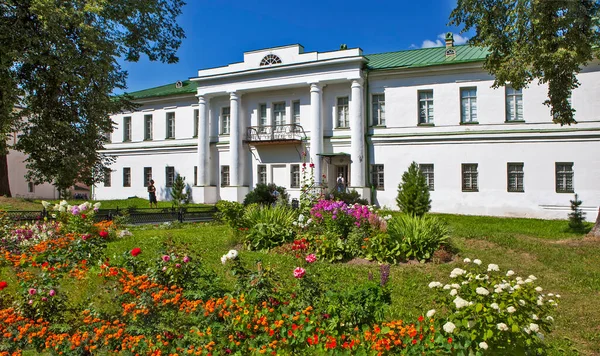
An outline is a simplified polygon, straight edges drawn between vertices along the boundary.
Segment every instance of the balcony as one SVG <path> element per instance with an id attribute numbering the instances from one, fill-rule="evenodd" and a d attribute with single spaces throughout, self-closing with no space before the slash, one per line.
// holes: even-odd
<path id="1" fill-rule="evenodd" d="M 295 124 L 286 124 L 284 125 L 260 126 L 247 127 L 246 142 L 252 145 L 275 144 L 282 144 L 299 143 L 307 137 L 301 125 Z"/>

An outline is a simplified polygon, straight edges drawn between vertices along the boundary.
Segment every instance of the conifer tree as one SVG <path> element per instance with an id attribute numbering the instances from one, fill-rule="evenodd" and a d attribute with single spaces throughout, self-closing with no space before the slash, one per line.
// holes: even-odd
<path id="1" fill-rule="evenodd" d="M 429 211 L 431 207 L 431 203 L 429 191 L 426 179 L 420 170 L 418 165 L 416 162 L 412 162 L 408 169 L 402 176 L 402 181 L 399 186 L 398 189 L 397 203 L 402 212 L 414 216 L 422 216 Z"/>
<path id="2" fill-rule="evenodd" d="M 189 196 L 185 192 L 186 185 L 185 184 L 185 177 L 182 177 L 178 174 L 177 174 L 173 183 L 170 194 L 172 199 L 172 203 L 175 208 L 179 208 L 187 202 Z"/>
<path id="3" fill-rule="evenodd" d="M 571 213 L 569 213 L 569 226 L 571 230 L 582 232 L 585 228 L 585 212 L 582 211 L 580 207 L 582 203 L 582 201 L 578 199 L 578 195 L 575 194 L 574 200 L 570 200 L 571 206 Z"/>

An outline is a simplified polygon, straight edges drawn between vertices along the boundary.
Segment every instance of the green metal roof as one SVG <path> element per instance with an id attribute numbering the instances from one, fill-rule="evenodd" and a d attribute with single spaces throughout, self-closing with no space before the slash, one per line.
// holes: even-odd
<path id="1" fill-rule="evenodd" d="M 484 48 L 465 45 L 455 46 L 456 55 L 446 57 L 446 47 L 438 47 L 374 54 L 364 55 L 369 61 L 366 66 L 372 70 L 378 70 L 398 68 L 414 68 L 438 65 L 483 61 L 489 52 Z M 129 93 L 127 93 L 135 99 L 139 99 L 196 93 L 198 84 L 189 80 L 184 80 L 181 88 L 177 88 L 175 83 L 165 85 Z"/>
<path id="2" fill-rule="evenodd" d="M 484 48 L 465 45 L 453 47 L 456 52 L 456 56 L 446 56 L 446 47 L 441 47 L 427 48 L 366 55 L 365 56 L 369 61 L 367 65 L 369 69 L 376 70 L 398 68 L 414 68 L 438 65 L 462 63 L 483 61 L 489 52 Z"/>
<path id="3" fill-rule="evenodd" d="M 155 97 L 161 97 L 166 96 L 196 93 L 197 91 L 197 83 L 186 80 L 182 82 L 181 88 L 177 88 L 175 83 L 165 85 L 134 92 L 127 93 L 135 99 L 141 99 Z"/>

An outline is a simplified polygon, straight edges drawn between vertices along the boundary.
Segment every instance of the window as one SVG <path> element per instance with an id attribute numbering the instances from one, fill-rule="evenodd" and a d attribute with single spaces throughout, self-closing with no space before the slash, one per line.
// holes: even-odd
<path id="1" fill-rule="evenodd" d="M 291 123 L 299 125 L 300 123 L 300 101 L 295 101 L 293 102 L 292 103 L 292 110 L 293 122 Z"/>
<path id="2" fill-rule="evenodd" d="M 418 91 L 419 101 L 419 124 L 434 124 L 434 119 L 433 92 L 431 89 L 426 91 Z"/>
<path id="3" fill-rule="evenodd" d="M 294 165 L 291 165 L 291 182 L 290 187 L 293 188 L 299 188 L 300 186 L 300 165 L 296 164 L 292 164 Z"/>
<path id="4" fill-rule="evenodd" d="M 257 183 L 262 184 L 267 184 L 267 169 L 266 165 L 258 165 L 257 168 Z"/>
<path id="5" fill-rule="evenodd" d="M 124 117 L 123 120 L 123 142 L 127 142 L 131 141 L 131 117 Z"/>
<path id="6" fill-rule="evenodd" d="M 131 187 L 131 168 L 129 167 L 124 167 L 123 170 L 123 187 Z"/>
<path id="7" fill-rule="evenodd" d="M 144 187 L 148 187 L 149 185 L 150 180 L 152 180 L 152 168 L 150 167 L 144 167 Z"/>
<path id="8" fill-rule="evenodd" d="M 168 112 L 166 116 L 166 122 L 167 126 L 166 131 L 166 138 L 169 139 L 174 139 L 175 137 L 175 113 L 173 112 Z"/>
<path id="9" fill-rule="evenodd" d="M 507 163 L 507 192 L 524 192 L 524 163 Z"/>
<path id="10" fill-rule="evenodd" d="M 196 166 L 194 166 L 194 186 L 197 186 L 198 184 L 198 167 Z"/>
<path id="11" fill-rule="evenodd" d="M 558 161 L 555 165 L 556 171 L 556 193 L 574 193 L 573 182 L 574 175 L 573 168 L 573 163 L 558 163 Z"/>
<path id="12" fill-rule="evenodd" d="M 280 126 L 286 124 L 286 112 L 285 103 L 274 103 L 273 105 L 274 125 L 276 126 Z"/>
<path id="13" fill-rule="evenodd" d="M 469 192 L 478 192 L 478 171 L 477 173 L 478 164 L 462 164 L 462 191 Z"/>
<path id="14" fill-rule="evenodd" d="M 194 111 L 193 122 L 193 127 L 194 133 L 193 137 L 198 137 L 198 133 L 199 117 L 199 109 L 195 109 Z"/>
<path id="15" fill-rule="evenodd" d="M 35 185 L 33 182 L 29 181 L 28 184 L 28 193 L 34 193 L 34 189 Z"/>
<path id="16" fill-rule="evenodd" d="M 230 184 L 230 172 L 228 164 L 223 166 L 221 166 L 221 185 L 222 187 L 229 186 Z"/>
<path id="17" fill-rule="evenodd" d="M 261 66 L 266 66 L 276 64 L 280 64 L 282 63 L 281 59 L 277 56 L 273 54 L 268 54 L 261 60 L 260 65 Z"/>
<path id="18" fill-rule="evenodd" d="M 221 134 L 226 135 L 230 134 L 230 107 L 223 107 L 221 113 Z"/>
<path id="19" fill-rule="evenodd" d="M 349 101 L 348 97 L 340 97 L 342 98 L 337 98 L 337 127 L 340 128 L 348 128 L 349 126 Z"/>
<path id="20" fill-rule="evenodd" d="M 434 191 L 434 165 L 432 164 L 421 164 L 420 163 L 419 168 L 421 172 L 425 177 L 429 191 Z"/>
<path id="21" fill-rule="evenodd" d="M 522 90 L 516 90 L 509 86 L 506 86 L 506 122 L 517 121 L 523 121 L 523 107 Z"/>
<path id="22" fill-rule="evenodd" d="M 371 166 L 372 170 L 372 185 L 378 190 L 384 190 L 384 165 L 380 164 L 375 164 Z"/>
<path id="23" fill-rule="evenodd" d="M 259 119 L 258 124 L 260 128 L 260 132 L 262 133 L 266 132 L 266 126 L 268 126 L 267 117 L 267 105 L 265 104 L 260 104 L 259 107 Z"/>
<path id="24" fill-rule="evenodd" d="M 109 168 L 105 168 L 104 171 L 104 175 L 103 179 L 104 187 L 111 187 L 111 178 L 112 170 Z"/>
<path id="25" fill-rule="evenodd" d="M 477 123 L 477 98 L 476 96 L 477 92 L 477 88 L 460 88 L 461 102 L 461 123 Z"/>
<path id="26" fill-rule="evenodd" d="M 372 122 L 374 126 L 385 126 L 385 98 L 384 94 L 376 94 L 372 96 L 372 118 L 373 118 Z"/>
<path id="27" fill-rule="evenodd" d="M 165 173 L 166 187 L 172 187 L 174 183 L 175 177 L 175 171 L 174 167 L 166 167 Z"/>
<path id="28" fill-rule="evenodd" d="M 149 115 L 144 115 L 144 140 L 152 140 L 153 138 L 153 117 L 150 113 Z"/>

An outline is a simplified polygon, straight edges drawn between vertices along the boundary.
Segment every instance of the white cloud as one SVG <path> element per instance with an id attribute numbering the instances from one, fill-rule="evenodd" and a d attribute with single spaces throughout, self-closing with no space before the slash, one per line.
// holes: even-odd
<path id="1" fill-rule="evenodd" d="M 445 46 L 445 33 L 443 33 L 438 35 L 436 40 L 435 41 L 429 40 L 424 40 L 421 47 L 422 48 L 442 47 Z M 453 35 L 454 39 L 454 44 L 457 45 L 461 45 L 467 43 L 468 39 L 467 37 L 462 36 L 459 34 L 454 33 Z"/>

